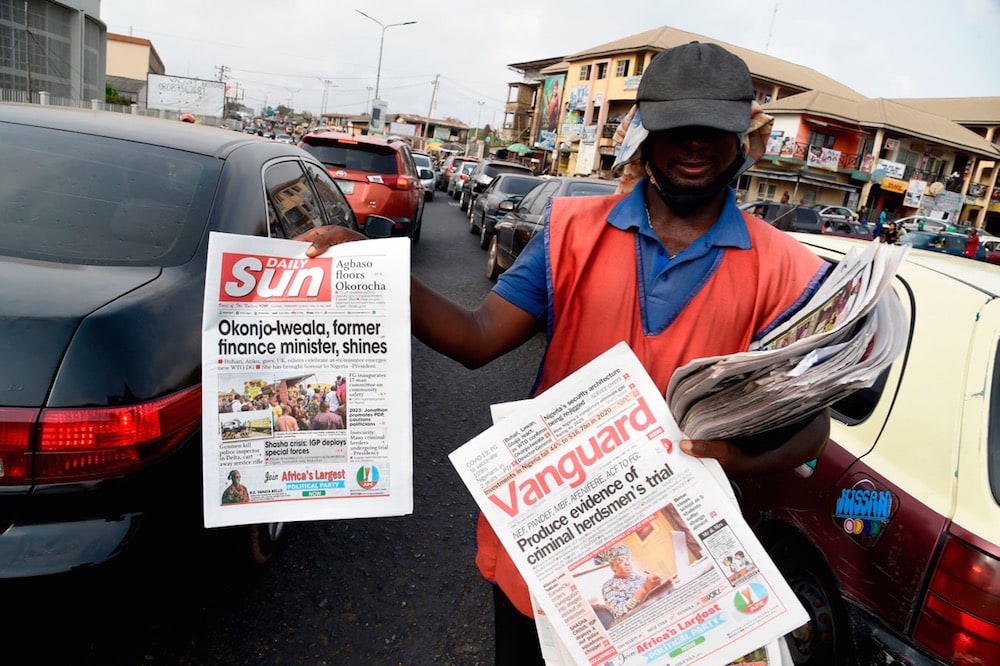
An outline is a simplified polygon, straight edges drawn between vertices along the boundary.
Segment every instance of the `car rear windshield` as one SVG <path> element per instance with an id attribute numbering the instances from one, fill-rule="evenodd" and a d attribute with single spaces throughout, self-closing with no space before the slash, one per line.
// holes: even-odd
<path id="1" fill-rule="evenodd" d="M 510 173 L 514 172 L 519 173 L 530 173 L 531 169 L 528 167 L 524 167 L 512 165 L 496 165 L 488 164 L 483 166 L 483 173 L 488 176 L 493 177 L 501 173 Z"/>
<path id="2" fill-rule="evenodd" d="M 202 237 L 222 163 L 205 156 L 147 144 L 45 128 L 0 124 L 0 145 L 4 146 L 0 165 L 0 255 L 75 264 L 142 266 L 178 265 L 190 259 Z"/>
<path id="3" fill-rule="evenodd" d="M 393 175 L 398 173 L 397 158 L 396 150 L 388 146 L 358 143 L 351 143 L 335 141 L 326 141 L 315 143 L 304 143 L 303 148 L 314 156 L 326 166 L 385 175 Z"/>
<path id="4" fill-rule="evenodd" d="M 525 194 L 540 181 L 534 177 L 515 177 L 504 178 L 501 182 L 497 184 L 497 189 L 504 194 L 521 195 Z"/>
<path id="5" fill-rule="evenodd" d="M 614 194 L 617 186 L 612 184 L 592 183 L 573 183 L 568 186 L 565 196 L 585 196 Z"/>

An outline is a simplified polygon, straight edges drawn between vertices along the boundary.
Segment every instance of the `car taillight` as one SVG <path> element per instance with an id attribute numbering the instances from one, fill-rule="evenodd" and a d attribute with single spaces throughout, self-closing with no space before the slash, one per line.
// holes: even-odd
<path id="1" fill-rule="evenodd" d="M 961 666 L 1000 664 L 1000 560 L 952 536 L 948 536 L 936 568 L 914 634 L 915 639 L 935 652 L 949 663 Z"/>
<path id="2" fill-rule="evenodd" d="M 90 480 L 118 476 L 138 468 L 160 457 L 186 439 L 199 427 L 201 420 L 201 388 L 194 387 L 162 398 L 138 404 L 118 407 L 43 409 L 38 417 L 34 446 L 31 434 L 35 427 L 34 419 L 28 420 L 28 413 L 36 414 L 37 410 L 0 410 L 0 432 L 4 438 L 0 451 L 5 467 L 0 484 L 51 483 Z M 20 447 L 16 455 L 7 449 L 8 441 L 16 441 Z"/>
<path id="3" fill-rule="evenodd" d="M 410 189 L 412 182 L 409 176 L 403 175 L 399 175 L 396 180 L 395 189 L 400 190 L 406 190 Z"/>
<path id="4" fill-rule="evenodd" d="M 20 485 L 30 483 L 31 465 L 30 454 L 31 437 L 37 419 L 38 409 L 0 408 L 0 485 Z"/>

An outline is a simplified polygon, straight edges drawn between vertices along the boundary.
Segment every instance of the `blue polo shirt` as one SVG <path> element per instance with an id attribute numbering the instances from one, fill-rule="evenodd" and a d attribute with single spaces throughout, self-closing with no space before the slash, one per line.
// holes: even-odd
<path id="1" fill-rule="evenodd" d="M 636 265 L 641 268 L 640 290 L 642 325 L 647 335 L 655 335 L 666 329 L 717 268 L 727 247 L 750 249 L 749 234 L 731 188 L 727 188 L 726 199 L 720 217 L 707 232 L 674 257 L 669 257 L 666 250 L 651 228 L 645 206 L 646 178 L 636 184 L 633 191 L 614 206 L 606 221 L 621 230 L 636 230 Z M 536 317 L 543 317 L 551 306 L 549 270 L 546 251 L 549 241 L 548 224 L 542 231 L 529 241 L 509 270 L 501 274 L 493 291 L 506 300 Z M 546 223 L 551 210 L 550 204 L 545 213 Z"/>

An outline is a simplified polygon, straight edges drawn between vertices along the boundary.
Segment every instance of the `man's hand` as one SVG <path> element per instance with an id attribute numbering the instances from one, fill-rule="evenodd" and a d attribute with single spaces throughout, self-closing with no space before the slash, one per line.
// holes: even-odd
<path id="1" fill-rule="evenodd" d="M 657 587 L 662 583 L 662 579 L 659 575 L 651 573 L 647 575 L 642 588 L 647 594 L 653 590 Z"/>
<path id="2" fill-rule="evenodd" d="M 366 239 L 365 235 L 342 226 L 334 225 L 314 228 L 294 238 L 294 240 L 308 242 L 312 244 L 306 251 L 307 257 L 315 257 L 320 255 L 330 247 L 337 244 Z"/>
<path id="3" fill-rule="evenodd" d="M 679 444 L 682 451 L 698 458 L 716 458 L 730 477 L 738 477 L 750 474 L 755 470 L 754 457 L 745 453 L 729 441 L 721 440 L 682 440 Z"/>
<path id="4" fill-rule="evenodd" d="M 748 451 L 732 441 L 716 440 L 683 440 L 678 444 L 681 450 L 697 458 L 716 458 L 730 478 L 737 478 L 794 469 L 801 464 L 818 457 L 825 448 L 830 432 L 830 408 L 825 408 L 808 420 L 794 425 L 790 434 L 786 427 L 763 435 L 773 434 L 776 446 L 754 451 Z"/>

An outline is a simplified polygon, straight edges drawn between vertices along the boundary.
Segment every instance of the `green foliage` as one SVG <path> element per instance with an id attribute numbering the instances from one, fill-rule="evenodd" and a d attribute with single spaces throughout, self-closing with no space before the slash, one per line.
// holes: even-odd
<path id="1" fill-rule="evenodd" d="M 111 85 L 106 83 L 106 96 L 105 101 L 106 103 L 124 106 L 129 106 L 134 102 L 129 98 L 123 96 L 115 89 Z"/>

